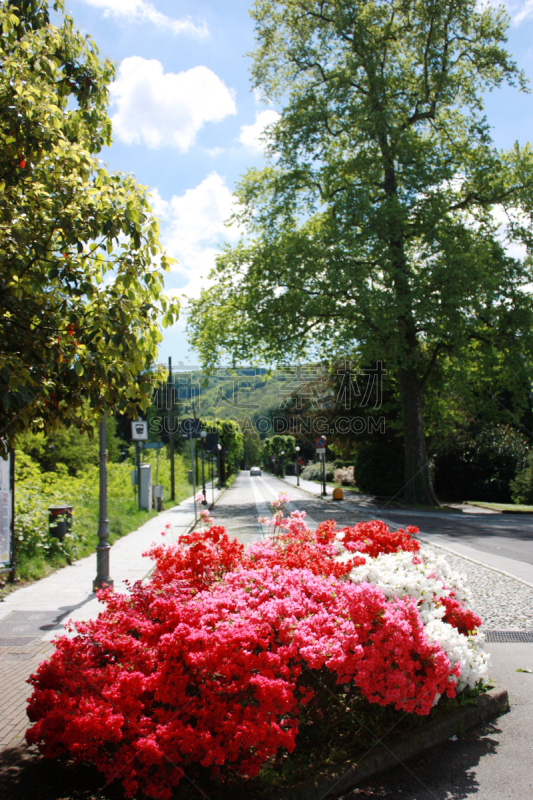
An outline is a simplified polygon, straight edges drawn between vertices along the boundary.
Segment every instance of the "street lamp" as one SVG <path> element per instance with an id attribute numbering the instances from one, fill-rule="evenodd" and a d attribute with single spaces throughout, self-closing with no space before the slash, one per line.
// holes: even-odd
<path id="1" fill-rule="evenodd" d="M 222 446 L 219 442 L 217 445 L 218 452 L 217 456 L 218 456 L 217 460 L 218 470 L 218 490 L 222 490 L 221 469 L 221 454 Z"/>
<path id="2" fill-rule="evenodd" d="M 202 460 L 202 491 L 203 497 L 202 504 L 207 505 L 206 493 L 205 478 L 205 468 L 204 464 L 205 458 L 205 449 L 207 434 L 205 430 L 200 431 L 200 435 L 202 442 L 201 458 Z"/>
<path id="3" fill-rule="evenodd" d="M 285 452 L 283 451 L 282 450 L 280 454 L 281 456 L 281 476 L 283 480 L 285 478 L 284 467 L 284 458 Z"/>
<path id="4" fill-rule="evenodd" d="M 295 485 L 299 486 L 299 457 L 300 447 L 296 445 L 295 451 L 296 449 L 296 462 L 295 467 L 297 479 L 297 484 Z"/>
<path id="5" fill-rule="evenodd" d="M 108 542 L 108 537 L 109 533 L 107 515 L 107 474 L 106 421 L 105 416 L 100 424 L 99 433 L 99 519 L 98 534 L 99 540 L 96 548 L 97 560 L 97 575 L 93 582 L 93 591 L 96 591 L 107 586 L 113 588 L 113 581 L 109 574 L 109 556 L 110 546 Z"/>

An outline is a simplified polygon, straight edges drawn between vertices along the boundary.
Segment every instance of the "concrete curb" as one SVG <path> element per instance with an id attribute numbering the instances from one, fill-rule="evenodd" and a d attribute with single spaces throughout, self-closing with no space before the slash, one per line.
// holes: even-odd
<path id="1" fill-rule="evenodd" d="M 468 706 L 458 709 L 446 716 L 431 721 L 424 728 L 393 742 L 390 746 L 382 745 L 372 750 L 358 762 L 349 762 L 322 773 L 289 789 L 281 790 L 270 800 L 325 800 L 330 794 L 339 795 L 355 788 L 359 784 L 375 775 L 386 771 L 416 757 L 432 747 L 442 744 L 452 737 L 480 724 L 488 721 L 509 710 L 508 691 L 495 686 L 489 692 L 479 695 L 476 705 Z"/>

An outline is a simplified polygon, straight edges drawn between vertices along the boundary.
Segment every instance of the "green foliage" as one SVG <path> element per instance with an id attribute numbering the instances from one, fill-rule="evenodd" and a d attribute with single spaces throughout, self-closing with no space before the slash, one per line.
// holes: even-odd
<path id="1" fill-rule="evenodd" d="M 450 444 L 436 460 L 435 483 L 439 496 L 447 500 L 509 502 L 513 492 L 513 498 L 518 496 L 519 487 L 527 484 L 527 469 L 528 443 L 524 436 L 509 426 L 497 425 L 489 425 L 470 431 L 470 435 L 463 435 Z M 522 478 L 519 476 L 525 471 L 526 475 Z M 514 480 L 518 473 L 518 484 Z"/>
<path id="2" fill-rule="evenodd" d="M 226 469 L 230 475 L 233 471 L 234 464 L 240 462 L 243 456 L 243 436 L 239 424 L 234 420 L 229 419 L 223 420 L 219 418 L 201 419 L 202 428 L 208 432 L 217 433 L 219 443 L 229 451 L 226 460 Z"/>
<path id="3" fill-rule="evenodd" d="M 0 366 L 1 448 L 12 445 L 18 433 L 30 428 L 47 433 L 62 422 L 88 431 L 107 408 L 119 408 L 133 414 L 148 405 L 152 378 L 147 371 L 156 360 L 160 332 L 157 317 L 163 313 L 163 326 L 173 323 L 179 308 L 161 295 L 164 271 L 170 262 L 160 248 L 157 222 L 152 216 L 146 192 L 130 175 L 108 174 L 95 155 L 111 142 L 111 123 L 107 115 L 108 87 L 114 76 L 113 64 L 99 59 L 95 43 L 75 29 L 72 19 L 65 15 L 58 26 L 50 25 L 46 0 L 19 1 L 0 4 L 0 160 L 0 334 L 2 357 Z M 53 7 L 62 13 L 62 1 L 58 0 Z"/>
<path id="4" fill-rule="evenodd" d="M 300 476 L 302 479 L 316 481 L 322 481 L 323 477 L 323 469 L 322 462 L 318 462 L 314 463 L 310 463 L 301 471 Z M 326 462 L 326 481 L 333 481 L 335 477 L 335 465 L 331 462 Z"/>
<path id="5" fill-rule="evenodd" d="M 533 451 L 528 455 L 526 467 L 518 472 L 515 478 L 510 483 L 510 489 L 513 502 L 517 504 L 533 505 Z"/>
<path id="6" fill-rule="evenodd" d="M 74 427 L 68 428 L 60 426 L 46 436 L 43 432 L 33 433 L 27 430 L 17 437 L 17 452 L 24 452 L 40 465 L 41 470 L 45 472 L 58 471 L 58 465 L 65 465 L 70 475 L 75 475 L 99 464 L 99 440 L 97 435 L 91 438 Z M 115 462 L 121 459 L 123 442 L 116 437 L 116 420 L 112 417 L 106 416 L 106 437 L 108 457 L 109 462 Z"/>
<path id="7" fill-rule="evenodd" d="M 361 492 L 381 496 L 397 496 L 402 491 L 404 484 L 404 457 L 402 445 L 396 441 L 375 439 L 363 442 L 356 449 L 354 460 L 354 479 Z"/>
<path id="8" fill-rule="evenodd" d="M 533 297 L 525 289 L 532 281 L 533 152 L 528 144 L 502 153 L 494 146 L 483 110 L 483 93 L 506 82 L 526 88 L 525 79 L 504 49 L 508 19 L 503 10 L 469 0 L 448 4 L 422 0 L 354 3 L 347 0 L 256 0 L 251 13 L 256 23 L 257 48 L 253 54 L 253 85 L 282 106 L 282 116 L 268 134 L 270 164 L 262 170 L 250 169 L 237 188 L 235 221 L 245 227 L 246 235 L 235 247 L 226 246 L 212 274 L 213 282 L 193 304 L 188 329 L 206 367 L 212 368 L 228 353 L 236 364 L 251 359 L 270 364 L 303 359 L 308 351 L 328 357 L 356 354 L 363 364 L 382 359 L 399 384 L 407 471 L 418 480 L 405 482 L 414 499 L 427 502 L 433 498 L 424 434 L 424 399 L 444 358 L 459 364 L 476 341 L 480 358 L 493 362 L 501 353 L 510 374 L 524 381 L 533 349 Z M 506 243 L 525 243 L 529 254 L 523 261 L 508 255 Z M 505 240 L 493 210 L 506 211 Z"/>
<path id="9" fill-rule="evenodd" d="M 243 440 L 243 459 L 247 465 L 253 465 L 258 464 L 261 456 L 261 443 L 259 435 L 256 429 L 248 426 L 245 427 L 241 425 Z"/>
<path id="10" fill-rule="evenodd" d="M 272 457 L 275 457 L 278 468 L 281 461 L 281 453 L 284 452 L 284 461 L 286 465 L 295 455 L 295 451 L 296 441 L 293 435 L 287 435 L 277 434 L 265 440 L 261 450 L 261 460 L 265 468 L 271 470 L 273 469 Z"/>
<path id="11" fill-rule="evenodd" d="M 97 536 L 99 512 L 98 481 L 98 467 L 92 466 L 75 476 L 68 475 L 66 464 L 58 464 L 55 471 L 43 472 L 38 464 L 27 454 L 19 450 L 16 454 L 15 526 L 17 573 L 24 580 L 41 578 L 53 569 L 94 552 L 98 540 Z M 132 462 L 108 463 L 108 517 L 111 543 L 121 536 L 136 529 L 156 512 L 139 511 L 130 476 L 133 466 Z M 73 505 L 73 531 L 61 542 L 48 534 L 48 506 L 63 504 Z M 190 495 L 191 490 L 186 480 L 186 466 L 179 456 L 176 460 L 177 490 L 177 501 Z M 164 458 L 160 477 L 169 492 L 168 469 Z"/>

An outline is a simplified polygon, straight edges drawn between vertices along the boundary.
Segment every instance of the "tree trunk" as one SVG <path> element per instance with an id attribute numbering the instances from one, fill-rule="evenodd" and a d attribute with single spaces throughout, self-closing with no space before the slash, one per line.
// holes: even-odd
<path id="1" fill-rule="evenodd" d="M 439 505 L 433 487 L 429 467 L 423 421 L 423 400 L 416 370 L 412 368 L 404 368 L 399 371 L 399 377 L 403 422 L 404 445 L 405 451 L 405 500 L 410 503 L 433 506 Z"/>

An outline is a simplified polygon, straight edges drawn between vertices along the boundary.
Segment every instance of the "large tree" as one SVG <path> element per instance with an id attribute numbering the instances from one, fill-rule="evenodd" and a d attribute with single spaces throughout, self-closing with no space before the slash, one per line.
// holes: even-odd
<path id="1" fill-rule="evenodd" d="M 282 116 L 267 134 L 270 162 L 264 170 L 249 170 L 237 188 L 238 222 L 246 228 L 247 238 L 223 252 L 213 273 L 214 283 L 193 306 L 191 336 L 207 367 L 216 364 L 222 352 L 229 352 L 236 362 L 253 357 L 273 363 L 312 354 L 357 354 L 363 364 L 382 359 L 397 378 L 401 399 L 407 499 L 434 504 L 424 431 L 424 395 L 441 358 L 458 359 L 475 342 L 489 354 L 499 352 L 522 375 L 532 349 L 532 300 L 524 289 L 533 279 L 530 256 L 512 259 L 505 245 L 518 240 L 531 250 L 533 154 L 529 145 L 515 145 L 510 152 L 500 152 L 494 147 L 483 111 L 483 92 L 507 82 L 526 89 L 525 80 L 504 48 L 508 19 L 502 9 L 481 8 L 475 0 L 257 0 L 251 12 L 256 24 L 257 47 L 253 55 L 253 86 L 278 103 Z"/>
<path id="2" fill-rule="evenodd" d="M 162 297 L 162 272 L 169 264 L 158 243 L 158 224 L 151 214 L 146 191 L 130 175 L 110 174 L 96 155 L 111 142 L 111 124 L 107 115 L 108 87 L 115 71 L 109 60 L 101 61 L 92 40 L 78 32 L 68 15 L 52 25 L 46 0 L 12 0 L 0 3 L 0 24 L 3 33 L 0 43 L 0 449 L 12 445 L 20 432 L 30 428 L 47 432 L 62 422 L 89 430 L 106 408 L 118 408 L 134 414 L 149 403 L 151 386 L 150 368 L 155 362 L 160 335 L 158 319 L 169 325 L 178 311 Z M 55 2 L 54 9 L 61 15 L 62 2 Z"/>

